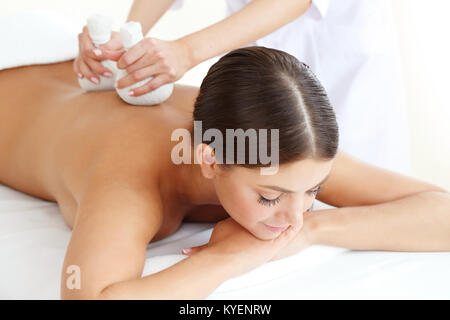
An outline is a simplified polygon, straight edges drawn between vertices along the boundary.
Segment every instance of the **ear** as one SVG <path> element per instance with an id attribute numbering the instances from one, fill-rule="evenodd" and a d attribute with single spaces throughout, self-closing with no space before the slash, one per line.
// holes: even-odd
<path id="1" fill-rule="evenodd" d="M 202 143 L 203 144 L 199 144 L 196 148 L 196 158 L 198 159 L 201 170 L 202 173 L 205 178 L 212 179 L 215 177 L 216 173 L 215 171 L 216 167 L 216 160 L 214 151 L 209 145 Z"/>

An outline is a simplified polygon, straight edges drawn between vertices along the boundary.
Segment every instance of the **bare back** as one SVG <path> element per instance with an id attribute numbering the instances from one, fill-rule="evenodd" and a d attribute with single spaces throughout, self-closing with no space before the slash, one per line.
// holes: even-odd
<path id="1" fill-rule="evenodd" d="M 9 69 L 0 72 L 0 118 L 2 122 L 0 131 L 0 182 L 18 190 L 59 204 L 64 219 L 71 226 L 93 163 L 106 156 L 117 163 L 117 167 L 131 175 L 140 175 L 145 169 L 149 179 L 168 173 L 173 165 L 169 158 L 173 144 L 170 140 L 171 134 L 175 128 L 187 128 L 191 127 L 193 106 L 199 88 L 176 85 L 171 98 L 160 105 L 152 107 L 138 107 L 129 105 L 122 101 L 114 91 L 105 91 L 84 93 L 72 71 L 72 61 L 57 64 Z M 167 205 L 176 206 L 176 202 L 167 199 Z M 165 230 L 164 235 L 175 230 Z M 175 225 L 171 225 L 168 229 L 174 229 Z M 172 207 L 166 210 L 181 209 Z"/>

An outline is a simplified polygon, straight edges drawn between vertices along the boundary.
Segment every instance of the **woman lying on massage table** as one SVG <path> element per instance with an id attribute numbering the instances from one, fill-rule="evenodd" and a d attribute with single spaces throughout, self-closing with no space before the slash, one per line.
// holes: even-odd
<path id="1" fill-rule="evenodd" d="M 338 151 L 338 130 L 334 113 L 325 92 L 308 67 L 284 52 L 260 47 L 249 47 L 233 51 L 220 59 L 209 71 L 200 88 L 177 85 L 170 99 L 157 107 L 136 107 L 125 104 L 114 91 L 83 93 L 73 75 L 71 62 L 11 69 L 0 72 L 0 155 L 0 182 L 15 189 L 46 200 L 57 202 L 65 222 L 73 229 L 61 276 L 61 297 L 65 299 L 198 299 L 206 297 L 227 279 L 243 274 L 268 261 L 283 258 L 316 243 L 358 250 L 421 251 L 450 251 L 450 196 L 446 191 L 436 186 L 368 165 Z M 225 139 L 227 129 L 279 129 L 279 168 L 276 174 L 261 174 L 269 165 L 259 156 L 256 162 L 249 162 L 247 143 L 244 164 L 236 164 L 237 154 L 222 152 L 232 164 L 221 164 L 219 154 L 220 139 L 190 146 L 178 155 L 181 140 L 171 138 L 177 128 L 193 131 L 194 121 L 202 121 L 202 133 L 211 128 L 219 129 Z M 147 243 L 165 238 L 177 230 L 182 222 L 217 222 L 208 245 L 168 269 L 142 278 Z M 309 211 L 316 198 L 338 208 L 324 211 Z M 79 270 L 79 285 L 68 286 L 73 265 Z M 259 150 L 270 150 L 277 140 L 268 130 L 268 142 Z M 177 165 L 177 155 L 192 162 Z M 195 153 L 202 163 L 193 163 Z"/>

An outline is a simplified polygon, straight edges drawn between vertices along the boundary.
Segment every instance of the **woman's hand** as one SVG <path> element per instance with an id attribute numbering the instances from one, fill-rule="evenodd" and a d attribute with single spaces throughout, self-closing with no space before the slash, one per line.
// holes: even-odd
<path id="1" fill-rule="evenodd" d="M 133 47 L 120 58 L 117 65 L 119 69 L 126 69 L 128 75 L 119 80 L 116 85 L 119 89 L 128 87 L 133 84 L 152 76 L 153 78 L 141 87 L 133 89 L 133 96 L 139 96 L 145 94 L 154 90 L 165 84 L 172 83 L 181 78 L 192 66 L 189 48 L 182 40 L 169 41 L 165 41 L 153 38 L 145 38 Z"/>
<path id="2" fill-rule="evenodd" d="M 266 262 L 270 261 L 285 247 L 289 244 L 299 231 L 297 228 L 290 227 L 276 238 L 271 240 L 261 240 L 257 238 L 247 230 L 240 225 L 232 218 L 228 218 L 217 223 L 213 231 L 208 244 L 198 247 L 192 248 L 191 252 L 184 254 L 191 255 L 202 250 L 213 250 L 217 254 L 228 257 L 236 262 L 236 270 L 235 277 L 244 274 Z"/>
<path id="3" fill-rule="evenodd" d="M 75 72 L 79 78 L 86 78 L 94 83 L 98 83 L 100 80 L 98 75 L 109 77 L 113 77 L 113 72 L 101 64 L 101 61 L 106 60 L 112 60 L 116 61 L 121 57 L 124 52 L 121 38 L 119 32 L 111 32 L 111 40 L 98 48 L 95 47 L 89 36 L 87 27 L 85 26 L 82 32 L 78 35 L 79 45 L 79 55 L 75 60 L 73 66 Z"/>
<path id="4" fill-rule="evenodd" d="M 307 248 L 313 244 L 311 232 L 308 227 L 304 224 L 300 231 L 297 233 L 292 241 L 282 249 L 279 251 L 277 253 L 271 260 L 272 261 L 283 259 L 287 257 L 295 254 Z"/>

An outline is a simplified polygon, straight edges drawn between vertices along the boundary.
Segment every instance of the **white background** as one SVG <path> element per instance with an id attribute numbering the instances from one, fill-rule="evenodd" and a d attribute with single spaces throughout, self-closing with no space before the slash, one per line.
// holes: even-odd
<path id="1" fill-rule="evenodd" d="M 412 167 L 414 176 L 428 181 L 450 190 L 450 104 L 448 96 L 450 89 L 450 43 L 449 39 L 450 21 L 448 14 L 450 10 L 450 0 L 392 0 L 394 12 L 396 18 L 399 43 L 401 51 L 408 105 L 410 143 Z M 3 1 L 0 5 L 0 14 L 6 14 L 23 10 L 36 9 L 50 9 L 58 11 L 81 27 L 88 16 L 94 13 L 100 13 L 114 17 L 116 30 L 125 21 L 132 2 L 131 0 L 112 1 L 102 0 L 79 0 L 75 1 L 63 0 L 17 0 L 15 1 Z M 180 10 L 167 12 L 150 32 L 148 36 L 151 36 L 166 40 L 171 40 L 200 29 L 225 18 L 225 0 L 186 0 L 185 6 Z M 208 69 L 218 58 L 214 58 L 204 62 L 188 72 L 179 82 L 199 86 Z"/>

